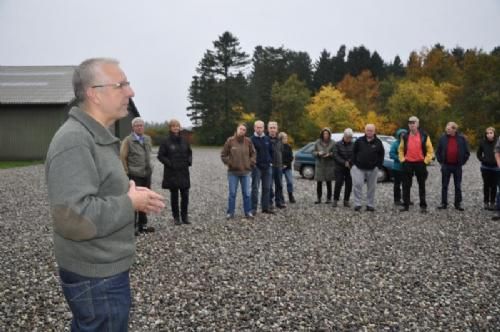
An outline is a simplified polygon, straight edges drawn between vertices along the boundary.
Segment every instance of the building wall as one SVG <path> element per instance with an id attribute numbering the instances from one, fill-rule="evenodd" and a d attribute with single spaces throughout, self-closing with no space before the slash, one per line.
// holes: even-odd
<path id="1" fill-rule="evenodd" d="M 66 105 L 6 105 L 4 104 L 0 106 L 0 122 L 2 125 L 0 132 L 0 160 L 44 160 L 51 140 L 58 128 L 63 124 L 67 117 L 67 112 Z"/>

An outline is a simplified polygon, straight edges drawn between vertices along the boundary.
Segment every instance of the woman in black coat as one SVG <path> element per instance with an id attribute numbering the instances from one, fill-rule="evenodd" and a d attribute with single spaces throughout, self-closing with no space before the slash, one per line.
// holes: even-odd
<path id="1" fill-rule="evenodd" d="M 477 157 L 481 162 L 481 172 L 483 180 L 483 186 L 484 208 L 488 210 L 495 210 L 495 201 L 497 193 L 497 173 L 498 169 L 495 157 L 495 145 L 497 141 L 497 136 L 493 127 L 488 127 L 485 132 L 484 139 L 481 141 L 477 151 Z"/>
<path id="2" fill-rule="evenodd" d="M 192 151 L 190 145 L 185 139 L 180 136 L 180 124 L 178 120 L 172 119 L 169 123 L 170 134 L 161 144 L 159 149 L 158 156 L 159 161 L 164 165 L 164 172 L 162 184 L 162 188 L 170 190 L 171 200 L 170 198 L 173 219 L 176 225 L 185 224 L 190 224 L 188 217 L 189 190 L 190 186 L 190 179 L 189 168 L 192 164 Z M 181 195 L 181 210 L 180 215 L 181 219 L 179 219 L 179 190 Z"/>

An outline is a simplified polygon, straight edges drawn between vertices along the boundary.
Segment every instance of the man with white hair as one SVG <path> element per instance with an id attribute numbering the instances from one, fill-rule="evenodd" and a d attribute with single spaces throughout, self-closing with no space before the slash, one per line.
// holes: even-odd
<path id="1" fill-rule="evenodd" d="M 366 179 L 367 185 L 367 201 L 366 210 L 371 212 L 375 211 L 375 191 L 378 174 L 378 169 L 382 168 L 385 152 L 384 147 L 380 139 L 375 134 L 376 129 L 374 124 L 367 124 L 365 127 L 365 135 L 357 139 L 353 148 L 353 165 L 351 171 L 351 175 L 353 180 L 354 190 L 354 197 L 355 211 L 361 211 L 363 186 Z"/>
<path id="2" fill-rule="evenodd" d="M 419 127 L 419 119 L 415 116 L 411 116 L 408 121 L 408 125 L 409 129 L 407 133 L 402 136 L 400 145 L 398 149 L 399 160 L 402 164 L 403 172 L 403 206 L 401 212 L 409 211 L 410 199 L 410 195 L 413 175 L 416 176 L 419 188 L 420 209 L 422 213 L 427 213 L 426 193 L 425 182 L 428 175 L 427 166 L 432 160 L 434 153 L 433 147 L 428 134 Z"/>
<path id="3" fill-rule="evenodd" d="M 457 132 L 458 130 L 458 125 L 454 122 L 450 122 L 445 126 L 446 133 L 442 135 L 438 143 L 436 154 L 436 158 L 441 165 L 442 183 L 441 205 L 437 209 L 446 209 L 448 204 L 448 188 L 451 175 L 453 175 L 455 191 L 454 204 L 456 210 L 464 211 L 462 204 L 462 193 L 461 189 L 462 177 L 462 167 L 467 161 L 470 155 L 467 141 L 465 137 Z"/>
<path id="4" fill-rule="evenodd" d="M 336 208 L 340 197 L 340 193 L 343 185 L 345 182 L 343 206 L 350 207 L 349 201 L 352 188 L 352 179 L 350 171 L 353 164 L 353 147 L 354 145 L 352 140 L 353 134 L 353 130 L 348 128 L 344 130 L 343 138 L 336 144 L 336 148 L 334 154 L 334 159 L 336 164 L 335 171 L 335 176 L 334 199 L 332 206 Z"/>
<path id="5" fill-rule="evenodd" d="M 146 213 L 159 212 L 164 208 L 163 197 L 145 187 L 136 187 L 135 183 L 129 180 L 122 166 L 119 155 L 120 141 L 107 129 L 119 119 L 127 116 L 129 100 L 134 94 L 129 82 L 115 59 L 95 58 L 83 62 L 74 70 L 73 85 L 78 105 L 70 110 L 68 118 L 55 134 L 49 147 L 46 159 L 45 170 L 53 229 L 55 258 L 58 266 L 62 289 L 73 315 L 71 326 L 71 331 L 127 331 L 131 299 L 129 270 L 134 260 L 136 249 L 134 231 L 134 211 L 138 210 Z"/>
<path id="6" fill-rule="evenodd" d="M 144 120 L 140 117 L 135 117 L 132 121 L 132 133 L 123 140 L 120 151 L 120 158 L 127 174 L 130 180 L 132 180 L 139 186 L 151 188 L 151 178 L 153 167 L 150 159 L 152 147 L 152 142 L 150 137 L 144 134 Z M 154 232 L 156 230 L 152 227 L 147 227 L 147 222 L 148 222 L 146 213 L 136 210 L 135 217 L 136 237 L 140 233 Z"/>

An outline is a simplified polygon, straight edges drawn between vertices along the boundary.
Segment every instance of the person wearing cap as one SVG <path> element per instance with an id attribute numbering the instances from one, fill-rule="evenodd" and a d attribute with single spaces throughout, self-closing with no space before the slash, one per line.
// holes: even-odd
<path id="1" fill-rule="evenodd" d="M 353 147 L 354 145 L 352 140 L 353 134 L 353 130 L 348 128 L 344 130 L 343 138 L 337 144 L 334 152 L 335 168 L 335 181 L 333 207 L 337 207 L 341 190 L 345 182 L 343 206 L 350 207 L 349 201 L 352 188 L 352 178 L 350 172 L 352 165 Z"/>
<path id="2" fill-rule="evenodd" d="M 403 173 L 403 206 L 400 212 L 409 211 L 410 199 L 410 194 L 412 183 L 412 179 L 415 174 L 419 188 L 419 200 L 421 212 L 423 213 L 427 212 L 426 193 L 425 183 L 428 175 L 427 166 L 432 160 L 434 154 L 434 150 L 429 135 L 419 127 L 419 119 L 415 116 L 411 116 L 408 121 L 409 132 L 402 136 L 398 151 L 399 159 L 402 164 Z"/>
<path id="3" fill-rule="evenodd" d="M 353 182 L 355 211 L 361 211 L 363 186 L 366 180 L 367 186 L 367 201 L 366 210 L 371 212 L 375 211 L 375 192 L 378 174 L 378 169 L 382 168 L 385 154 L 385 150 L 382 142 L 375 134 L 376 128 L 374 124 L 367 124 L 365 127 L 365 135 L 357 139 L 354 144 L 353 151 L 353 165 L 351 169 L 351 174 Z"/>
<path id="4" fill-rule="evenodd" d="M 447 209 L 448 201 L 448 187 L 451 175 L 453 175 L 455 190 L 455 197 L 454 205 L 456 210 L 463 211 L 462 202 L 462 193 L 461 189 L 462 175 L 462 167 L 467 161 L 470 155 L 468 144 L 466 138 L 458 132 L 458 125 L 454 122 L 449 122 L 445 127 L 446 132 L 440 137 L 436 152 L 436 158 L 441 165 L 442 185 L 441 204 L 437 209 Z"/>
<path id="5" fill-rule="evenodd" d="M 129 179 L 134 181 L 136 185 L 151 188 L 151 178 L 153 167 L 150 159 L 152 148 L 152 142 L 150 136 L 144 134 L 144 120 L 140 117 L 135 117 L 132 121 L 132 133 L 123 140 L 120 150 L 120 158 Z M 148 221 L 146 213 L 140 211 L 136 211 L 135 216 L 135 233 L 136 237 L 140 233 L 146 233 L 155 231 L 154 227 L 147 227 L 147 223 Z"/>
<path id="6" fill-rule="evenodd" d="M 398 138 L 391 145 L 389 156 L 393 161 L 392 172 L 394 181 L 393 190 L 394 203 L 396 206 L 403 205 L 402 200 L 401 202 L 402 196 L 402 187 L 403 177 L 402 166 L 399 159 L 398 151 L 402 135 L 407 133 L 407 129 L 401 128 L 396 131 L 395 137 Z"/>

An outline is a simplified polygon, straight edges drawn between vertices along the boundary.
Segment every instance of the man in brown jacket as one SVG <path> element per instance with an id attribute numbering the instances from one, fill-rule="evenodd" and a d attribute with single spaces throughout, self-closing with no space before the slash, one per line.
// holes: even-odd
<path id="1" fill-rule="evenodd" d="M 228 177 L 229 191 L 228 200 L 227 219 L 231 219 L 234 217 L 236 198 L 238 183 L 241 183 L 243 199 L 243 207 L 246 218 L 254 218 L 251 211 L 250 184 L 250 176 L 252 168 L 256 162 L 256 154 L 255 149 L 250 139 L 245 136 L 246 132 L 246 128 L 244 124 L 239 124 L 235 135 L 227 139 L 225 144 L 221 153 L 221 159 L 228 169 Z"/>

